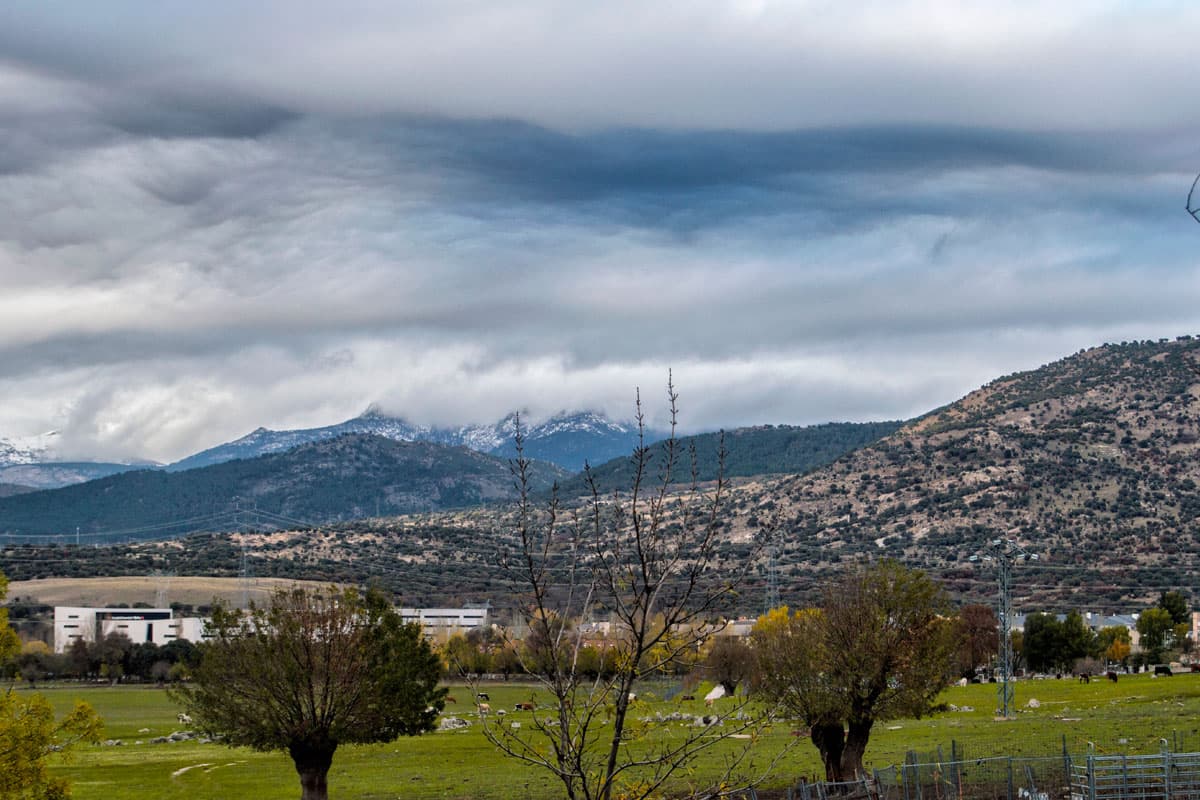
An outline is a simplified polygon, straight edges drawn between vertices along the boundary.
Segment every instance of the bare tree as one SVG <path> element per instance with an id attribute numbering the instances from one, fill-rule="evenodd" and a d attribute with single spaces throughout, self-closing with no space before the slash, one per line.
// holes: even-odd
<path id="1" fill-rule="evenodd" d="M 632 455 L 632 476 L 628 493 L 604 496 L 587 471 L 590 495 L 580 507 L 566 512 L 555 495 L 544 508 L 533 498 L 520 437 L 513 467 L 519 495 L 513 549 L 503 562 L 521 595 L 521 613 L 530 633 L 524 653 L 526 665 L 553 698 L 553 707 L 535 710 L 531 723 L 515 729 L 485 719 L 485 734 L 503 753 L 553 772 L 571 800 L 607 800 L 616 794 L 635 800 L 655 794 L 671 776 L 720 743 L 765 724 L 765 714 L 752 711 L 744 699 L 729 699 L 691 727 L 652 717 L 637 718 L 636 689 L 644 678 L 670 671 L 677 662 L 693 663 L 703 641 L 720 627 L 714 621 L 726 608 L 749 560 L 727 565 L 719 559 L 719 511 L 727 488 L 723 475 L 708 487 L 697 485 L 694 452 L 690 480 L 677 477 L 686 458 L 676 436 L 677 396 L 669 380 L 670 436 L 652 449 L 645 442 L 645 421 L 639 394 L 636 409 L 640 440 Z M 725 760 L 725 777 L 750 766 L 748 745 Z M 696 789 L 696 796 L 719 796 L 724 785 L 719 779 L 713 787 Z M 604 635 L 588 621 L 601 614 L 612 623 Z M 591 656 L 599 651 L 599 669 Z"/>

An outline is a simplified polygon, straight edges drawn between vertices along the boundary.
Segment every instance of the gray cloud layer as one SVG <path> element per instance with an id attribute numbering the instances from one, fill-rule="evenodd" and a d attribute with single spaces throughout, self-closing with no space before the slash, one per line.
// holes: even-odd
<path id="1" fill-rule="evenodd" d="M 337 14 L 266 3 L 236 12 L 223 4 L 80 7 L 69 16 L 22 4 L 0 10 L 0 381 L 0 437 L 62 427 L 68 456 L 174 458 L 257 427 L 327 424 L 377 401 L 420 422 L 487 421 L 516 406 L 544 415 L 567 406 L 627 412 L 635 384 L 654 390 L 674 366 L 689 427 L 908 416 L 949 401 L 989 378 L 1104 341 L 1196 331 L 1198 234 L 1180 206 L 1200 157 L 1187 81 L 1172 74 L 1200 19 L 1190 8 L 1044 7 L 883 3 L 850 15 L 847 4 L 714 3 L 606 5 L 598 11 L 551 3 L 446 5 L 340 6 Z"/>

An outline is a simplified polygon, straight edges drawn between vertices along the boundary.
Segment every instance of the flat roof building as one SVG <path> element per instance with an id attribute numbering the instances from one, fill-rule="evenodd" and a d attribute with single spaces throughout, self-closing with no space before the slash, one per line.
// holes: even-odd
<path id="1" fill-rule="evenodd" d="M 54 652 L 64 653 L 76 639 L 92 643 L 102 640 L 111 633 L 125 634 L 133 643 L 149 642 L 162 646 L 178 638 L 198 642 L 205 638 L 205 619 L 175 617 L 171 608 L 132 608 L 54 607 Z"/>
<path id="2" fill-rule="evenodd" d="M 419 623 L 427 636 L 447 635 L 464 632 L 477 628 L 486 627 L 488 623 L 489 607 L 444 608 L 400 608 L 399 613 L 404 623 Z"/>

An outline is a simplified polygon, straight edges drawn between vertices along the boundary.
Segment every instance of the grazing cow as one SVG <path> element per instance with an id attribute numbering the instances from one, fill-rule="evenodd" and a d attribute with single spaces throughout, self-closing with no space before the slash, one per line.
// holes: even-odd
<path id="1" fill-rule="evenodd" d="M 1078 676 L 1078 681 L 1081 683 L 1090 683 L 1090 677 L 1091 677 L 1089 673 L 1080 673 Z"/>
<path id="2" fill-rule="evenodd" d="M 444 704 L 457 704 L 457 701 L 454 695 L 446 695 L 444 699 Z"/>
<path id="3" fill-rule="evenodd" d="M 488 703 L 479 703 L 477 707 L 478 712 L 480 716 L 484 716 L 491 711 L 490 704 Z"/>
<path id="4" fill-rule="evenodd" d="M 177 715 L 178 723 L 185 725 L 191 725 L 193 721 L 191 717 L 187 714 L 182 712 Z"/>
<path id="5" fill-rule="evenodd" d="M 1110 681 L 1114 683 L 1118 682 L 1118 674 L 1114 671 L 1107 671 L 1106 674 L 1106 678 Z"/>
<path id="6" fill-rule="evenodd" d="M 478 701 L 490 702 L 490 698 L 488 694 L 481 692 L 476 695 Z"/>
<path id="7" fill-rule="evenodd" d="M 535 704 L 531 702 L 523 702 L 521 703 L 517 703 L 514 710 L 521 711 L 535 711 Z"/>
<path id="8" fill-rule="evenodd" d="M 686 694 L 679 696 L 678 700 L 679 702 L 694 701 L 695 699 L 695 695 Z"/>
<path id="9" fill-rule="evenodd" d="M 1154 668 L 1154 675 L 1156 676 L 1161 675 L 1169 677 L 1173 674 L 1171 669 L 1169 665 L 1156 665 Z"/>

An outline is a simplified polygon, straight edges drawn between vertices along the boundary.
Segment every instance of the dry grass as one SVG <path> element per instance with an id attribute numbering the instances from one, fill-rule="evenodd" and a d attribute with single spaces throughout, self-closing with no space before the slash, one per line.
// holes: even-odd
<path id="1" fill-rule="evenodd" d="M 104 606 L 120 603 L 154 603 L 159 588 L 165 584 L 168 601 L 196 605 L 209 604 L 216 598 L 231 602 L 239 602 L 242 596 L 242 584 L 239 578 L 197 577 L 176 577 L 161 579 L 150 576 L 133 577 L 55 578 L 10 582 L 8 598 L 31 597 L 40 602 L 50 605 Z M 274 588 L 298 585 L 320 586 L 320 583 L 270 578 L 253 578 L 250 584 L 250 600 L 263 600 Z"/>

